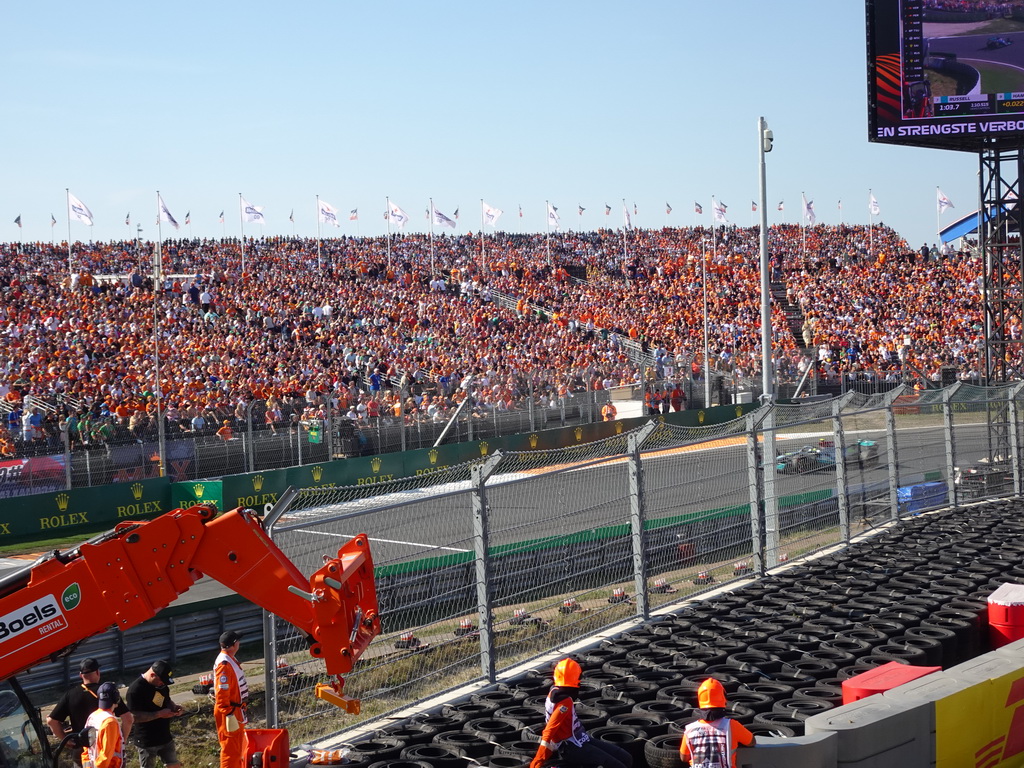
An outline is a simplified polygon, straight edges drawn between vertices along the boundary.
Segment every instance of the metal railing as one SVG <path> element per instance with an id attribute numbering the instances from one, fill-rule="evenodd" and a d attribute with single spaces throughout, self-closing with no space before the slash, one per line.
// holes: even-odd
<path id="1" fill-rule="evenodd" d="M 363 530 L 372 542 L 384 630 L 348 677 L 347 691 L 362 699 L 363 718 L 372 720 L 459 684 L 493 682 L 502 671 L 623 621 L 642 622 L 654 610 L 739 578 L 764 574 L 781 563 L 848 542 L 856 535 L 923 511 L 1022 492 L 1020 419 L 1024 385 L 986 389 L 959 384 L 942 390 L 920 391 L 902 388 L 878 396 L 851 392 L 841 398 L 762 407 L 730 423 L 708 427 L 677 427 L 655 420 L 612 439 L 555 452 L 498 454 L 424 478 L 411 478 L 375 487 L 381 495 L 369 498 L 358 488 L 304 490 L 297 506 L 270 531 L 291 559 L 315 567 L 327 543 Z M 309 707 L 310 691 L 323 669 L 304 654 L 305 640 L 287 626 L 271 622 L 266 669 L 275 670 L 275 652 L 295 674 L 268 676 L 268 720 L 306 742 L 331 736 L 340 723 Z"/>

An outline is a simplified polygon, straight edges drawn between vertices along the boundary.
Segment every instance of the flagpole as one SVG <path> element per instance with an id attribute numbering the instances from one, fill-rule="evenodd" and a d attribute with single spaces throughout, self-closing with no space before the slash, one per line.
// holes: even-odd
<path id="1" fill-rule="evenodd" d="M 712 254 L 714 259 L 717 255 L 717 246 L 715 222 L 716 218 L 715 213 L 715 199 L 713 195 L 711 208 L 712 212 L 712 245 L 713 243 Z"/>
<path id="2" fill-rule="evenodd" d="M 244 226 L 244 212 L 242 202 L 242 194 L 239 192 L 239 206 L 240 222 L 241 240 L 240 238 L 241 246 L 241 275 L 244 279 L 246 265 L 245 258 Z"/>
<path id="3" fill-rule="evenodd" d="M 480 202 L 481 225 L 480 230 L 481 258 L 481 269 L 484 274 L 486 274 L 486 260 L 484 234 L 484 201 L 481 197 Z"/>
<path id="4" fill-rule="evenodd" d="M 387 233 L 387 266 L 390 267 L 391 259 L 391 232 L 390 221 L 391 217 L 390 204 L 390 200 L 388 196 L 386 196 L 386 211 Z"/>
<path id="5" fill-rule="evenodd" d="M 938 202 L 940 191 L 940 187 L 936 186 L 936 236 L 941 242 L 941 232 L 940 209 L 941 207 Z"/>
<path id="6" fill-rule="evenodd" d="M 316 213 L 317 229 L 317 251 L 318 271 L 322 271 L 321 239 L 321 222 L 319 198 L 318 193 L 316 196 L 316 207 L 317 215 Z M 293 222 L 293 236 L 294 234 L 294 220 Z"/>
<path id="7" fill-rule="evenodd" d="M 627 214 L 625 206 L 625 201 L 623 197 L 622 201 L 623 207 L 623 234 L 622 238 L 623 248 L 623 266 L 625 267 L 628 262 L 628 258 L 626 234 L 627 227 L 626 224 L 626 218 Z"/>
<path id="8" fill-rule="evenodd" d="M 154 385 L 156 404 L 156 413 L 158 437 L 158 472 L 160 477 L 165 477 L 166 457 L 166 444 L 162 412 L 162 396 L 160 366 L 159 324 L 158 299 L 160 290 L 162 267 L 162 202 L 159 190 L 156 191 L 158 212 L 157 220 L 158 236 L 156 249 L 152 259 L 153 301 L 153 334 L 154 356 Z"/>
<path id="9" fill-rule="evenodd" d="M 548 199 L 545 202 L 546 238 L 546 245 L 547 259 L 549 266 L 551 263 L 550 234 L 550 221 L 551 217 L 550 212 L 550 203 Z"/>
<path id="10" fill-rule="evenodd" d="M 801 226 L 801 257 L 804 261 L 806 258 L 806 230 L 807 208 L 806 197 L 805 192 L 802 192 L 802 203 Z"/>
<path id="11" fill-rule="evenodd" d="M 68 239 L 67 237 L 68 251 L 68 267 L 69 281 L 73 270 L 72 261 L 71 231 L 70 226 L 70 195 L 69 188 L 66 188 L 66 201 L 67 223 Z"/>
<path id="12" fill-rule="evenodd" d="M 870 203 L 872 195 L 872 191 L 869 187 L 869 256 L 874 257 L 873 246 L 873 211 Z"/>
<path id="13" fill-rule="evenodd" d="M 434 208 L 432 200 L 432 197 L 429 198 L 430 211 L 429 220 L 430 218 L 429 227 L 430 265 L 431 279 L 432 281 L 435 269 L 434 234 L 433 230 Z"/>
<path id="14" fill-rule="evenodd" d="M 158 189 L 157 192 L 158 214 L 157 219 L 158 237 L 156 251 L 156 258 L 161 260 L 158 262 L 162 265 L 161 251 L 162 253 L 162 228 L 161 223 L 162 216 L 160 191 Z M 154 261 L 154 276 L 156 272 L 156 261 Z"/>

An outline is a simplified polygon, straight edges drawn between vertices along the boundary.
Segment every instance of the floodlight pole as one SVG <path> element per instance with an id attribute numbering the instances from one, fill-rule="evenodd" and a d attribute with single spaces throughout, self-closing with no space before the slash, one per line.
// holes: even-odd
<path id="1" fill-rule="evenodd" d="M 758 117 L 759 188 L 760 238 L 761 316 L 762 368 L 763 392 L 762 399 L 763 403 L 770 403 L 774 398 L 774 376 L 772 354 L 772 343 L 768 249 L 767 211 L 766 198 L 766 171 L 765 154 L 772 149 L 773 136 L 763 117 Z"/>

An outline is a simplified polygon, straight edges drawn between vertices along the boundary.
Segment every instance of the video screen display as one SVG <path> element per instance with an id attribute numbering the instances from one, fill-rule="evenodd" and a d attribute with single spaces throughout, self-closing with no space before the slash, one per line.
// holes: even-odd
<path id="1" fill-rule="evenodd" d="M 870 141 L 970 151 L 976 151 L 986 144 L 1016 144 L 1024 135 L 1024 0 L 867 0 L 869 135 Z"/>

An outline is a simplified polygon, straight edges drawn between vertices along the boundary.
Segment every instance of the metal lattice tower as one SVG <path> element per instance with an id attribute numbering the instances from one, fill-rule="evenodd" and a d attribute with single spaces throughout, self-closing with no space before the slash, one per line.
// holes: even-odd
<path id="1" fill-rule="evenodd" d="M 985 305 L 985 344 L 983 369 L 986 385 L 1024 379 L 1024 345 L 1019 332 L 1014 340 L 1012 329 L 1015 325 L 1019 328 L 1024 318 L 1024 245 L 1021 241 L 1021 181 L 1024 176 L 1024 147 L 984 149 L 980 152 L 980 211 L 979 244 L 984 266 L 983 300 Z"/>
<path id="2" fill-rule="evenodd" d="M 1021 183 L 1024 178 L 1024 144 L 1013 147 L 995 146 L 982 149 L 979 154 L 980 168 L 979 248 L 983 262 L 983 288 L 985 343 L 982 369 L 985 385 L 991 385 L 1024 379 L 1024 339 L 1020 328 L 1024 320 L 1024 245 L 1021 238 Z M 1008 456 L 1010 448 L 1009 415 L 1005 404 L 989 404 L 988 409 L 989 435 L 989 457 Z"/>

